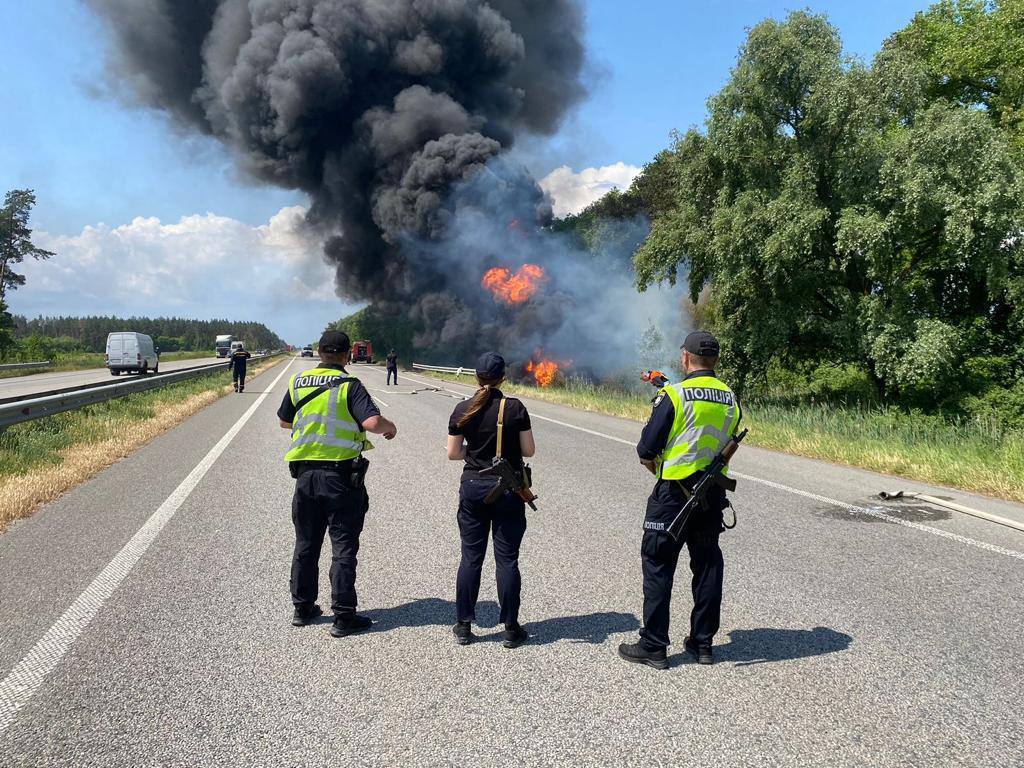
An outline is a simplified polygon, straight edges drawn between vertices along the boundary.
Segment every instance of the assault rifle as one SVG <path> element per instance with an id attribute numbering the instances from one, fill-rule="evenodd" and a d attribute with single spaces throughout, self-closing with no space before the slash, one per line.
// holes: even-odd
<path id="1" fill-rule="evenodd" d="M 516 472 L 506 458 L 494 457 L 491 467 L 479 471 L 479 476 L 492 476 L 498 478 L 498 483 L 490 493 L 484 499 L 485 503 L 492 504 L 504 491 L 511 491 L 515 493 L 536 512 L 537 508 L 534 502 L 538 497 L 532 492 L 528 480 L 528 468 L 520 472 Z"/>
<path id="2" fill-rule="evenodd" d="M 712 484 L 716 484 L 728 491 L 735 491 L 736 481 L 723 475 L 722 471 L 735 453 L 748 431 L 744 429 L 739 433 L 732 436 L 723 448 L 714 458 L 692 490 L 689 497 L 678 514 L 666 528 L 666 532 L 675 540 L 679 540 L 689 518 L 694 511 L 703 506 Z"/>

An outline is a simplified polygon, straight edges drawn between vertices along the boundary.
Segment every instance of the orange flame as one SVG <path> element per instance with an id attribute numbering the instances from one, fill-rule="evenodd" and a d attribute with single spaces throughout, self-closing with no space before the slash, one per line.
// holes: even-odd
<path id="1" fill-rule="evenodd" d="M 510 306 L 520 304 L 526 301 L 535 294 L 541 284 L 547 277 L 543 268 L 535 264 L 525 264 L 514 273 L 503 267 L 495 267 L 487 270 L 482 279 L 481 285 L 492 293 L 496 301 L 500 301 Z"/>
<path id="2" fill-rule="evenodd" d="M 558 362 L 545 358 L 538 361 L 531 360 L 527 362 L 525 368 L 527 372 L 532 374 L 537 384 L 541 387 L 548 387 L 553 384 L 560 369 Z"/>

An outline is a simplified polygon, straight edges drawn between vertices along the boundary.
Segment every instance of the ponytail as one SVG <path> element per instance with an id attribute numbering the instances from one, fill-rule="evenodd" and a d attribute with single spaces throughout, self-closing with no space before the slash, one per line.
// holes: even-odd
<path id="1" fill-rule="evenodd" d="M 498 386 L 503 380 L 503 378 L 495 379 L 487 379 L 477 376 L 480 387 L 470 400 L 468 407 L 456 424 L 459 429 L 463 428 L 488 404 L 494 387 Z"/>

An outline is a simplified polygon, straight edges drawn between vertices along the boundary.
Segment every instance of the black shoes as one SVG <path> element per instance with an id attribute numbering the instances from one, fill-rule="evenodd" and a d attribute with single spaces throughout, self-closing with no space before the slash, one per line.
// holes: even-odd
<path id="1" fill-rule="evenodd" d="M 331 636 L 338 638 L 344 637 L 369 629 L 372 625 L 372 620 L 367 617 L 355 614 L 345 614 L 343 615 L 336 615 L 330 631 Z"/>
<path id="2" fill-rule="evenodd" d="M 472 631 L 470 622 L 460 622 L 455 623 L 452 629 L 457 645 L 467 645 L 473 642 L 476 638 Z"/>
<path id="3" fill-rule="evenodd" d="M 316 604 L 310 605 L 296 605 L 294 610 L 292 622 L 293 626 L 305 626 L 309 624 L 316 618 L 323 614 L 320 606 Z"/>
<path id="4" fill-rule="evenodd" d="M 239 390 L 238 384 L 236 383 L 233 384 L 234 390 L 236 392 L 240 391 Z"/>
<path id="5" fill-rule="evenodd" d="M 506 626 L 503 644 L 504 648 L 509 649 L 517 648 L 529 640 L 530 634 L 519 625 Z"/>
<path id="6" fill-rule="evenodd" d="M 684 645 L 686 652 L 695 658 L 698 664 L 706 665 L 710 665 L 714 663 L 713 652 L 711 646 L 698 646 L 690 637 L 686 637 Z"/>
<path id="7" fill-rule="evenodd" d="M 656 650 L 648 650 L 639 642 L 632 644 L 621 643 L 618 648 L 618 653 L 621 658 L 632 663 L 644 664 L 656 669 L 663 670 L 668 668 L 668 663 L 665 649 L 661 648 Z"/>

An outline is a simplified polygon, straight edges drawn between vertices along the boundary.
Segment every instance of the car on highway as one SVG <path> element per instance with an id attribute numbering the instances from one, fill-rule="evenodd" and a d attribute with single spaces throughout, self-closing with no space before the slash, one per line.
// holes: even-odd
<path id="1" fill-rule="evenodd" d="M 105 356 L 105 365 L 113 376 L 119 375 L 123 372 L 136 373 L 158 373 L 159 362 L 158 350 L 155 346 L 151 337 L 145 334 L 134 332 L 113 332 L 108 335 Z"/>
<path id="2" fill-rule="evenodd" d="M 313 349 L 311 345 L 307 345 L 302 348 L 301 357 L 313 357 Z"/>

